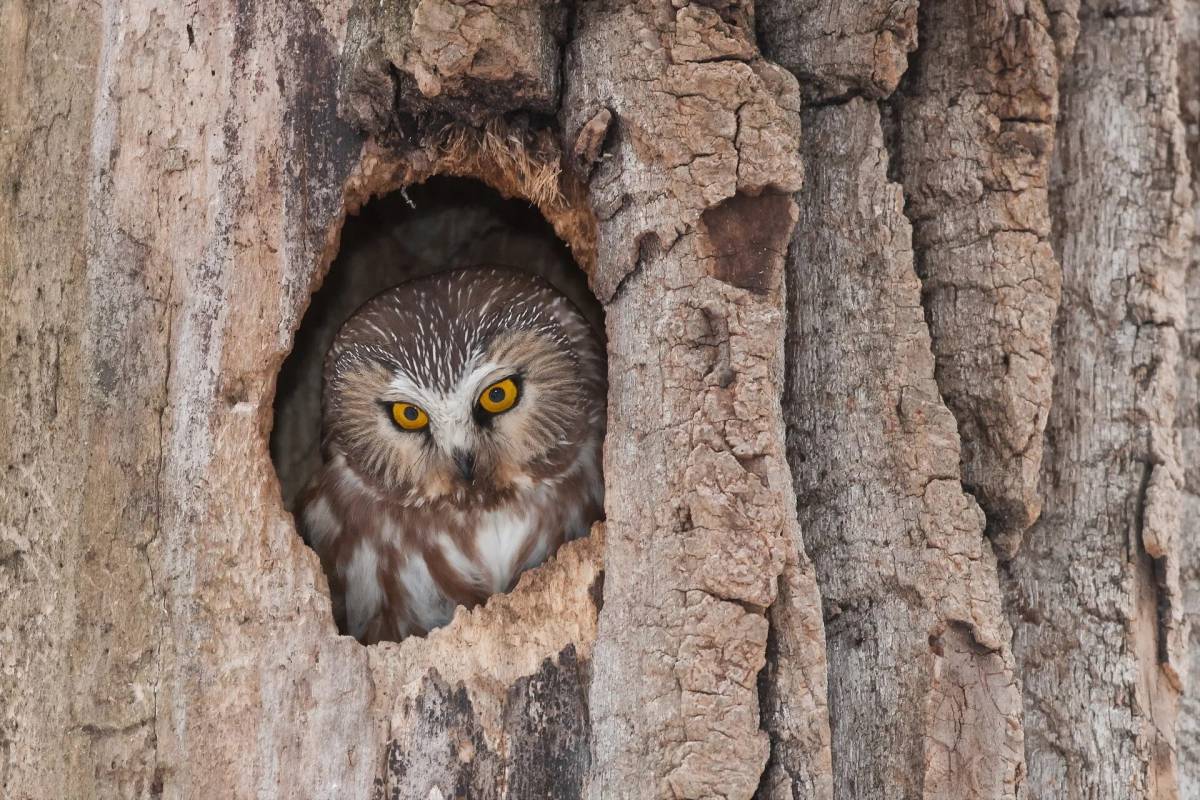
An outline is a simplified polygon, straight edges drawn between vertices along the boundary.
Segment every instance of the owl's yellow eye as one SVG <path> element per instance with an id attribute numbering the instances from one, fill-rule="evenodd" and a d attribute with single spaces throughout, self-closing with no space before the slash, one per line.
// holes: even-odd
<path id="1" fill-rule="evenodd" d="M 493 384 L 484 390 L 479 399 L 479 405 L 485 411 L 492 414 L 499 414 L 512 408 L 516 403 L 519 393 L 517 385 L 512 378 L 507 378 Z"/>
<path id="2" fill-rule="evenodd" d="M 425 411 L 419 407 L 408 403 L 396 402 L 391 404 L 391 413 L 394 420 L 402 429 L 412 431 L 422 430 L 430 423 Z"/>

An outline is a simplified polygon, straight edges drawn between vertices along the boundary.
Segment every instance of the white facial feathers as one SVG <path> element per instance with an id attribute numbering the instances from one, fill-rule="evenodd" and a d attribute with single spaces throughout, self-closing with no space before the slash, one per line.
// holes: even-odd
<path id="1" fill-rule="evenodd" d="M 474 356 L 466 363 L 463 373 L 448 391 L 441 391 L 434 387 L 422 386 L 401 370 L 395 373 L 389 387 L 389 394 L 383 400 L 412 403 L 425 411 L 430 420 L 430 434 L 438 448 L 449 457 L 456 451 L 473 451 L 478 445 L 478 424 L 474 418 L 475 409 L 480 395 L 489 385 L 517 372 L 515 367 L 482 360 L 481 356 Z"/>

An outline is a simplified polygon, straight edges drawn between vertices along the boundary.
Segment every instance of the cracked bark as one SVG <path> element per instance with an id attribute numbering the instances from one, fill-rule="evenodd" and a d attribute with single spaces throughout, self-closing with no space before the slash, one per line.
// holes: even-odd
<path id="1" fill-rule="evenodd" d="M 1192 234 L 1185 272 L 1185 299 L 1187 312 L 1179 328 L 1180 346 L 1178 401 L 1176 423 L 1184 456 L 1180 529 L 1189 533 L 1179 538 L 1183 615 L 1188 635 L 1183 645 L 1186 652 L 1182 676 L 1186 692 L 1181 700 L 1178 737 L 1180 796 L 1185 798 L 1200 795 L 1200 704 L 1196 696 L 1196 687 L 1200 687 L 1200 540 L 1194 535 L 1200 524 L 1200 466 L 1193 454 L 1200 452 L 1200 339 L 1200 249 L 1196 233 L 1200 228 L 1200 193 L 1194 191 L 1200 181 L 1200 0 L 1186 0 L 1181 7 L 1178 69 L 1181 118 L 1185 125 L 1186 143 L 1193 189 L 1191 213 Z"/>
<path id="2" fill-rule="evenodd" d="M 805 186 L 798 195 L 800 218 L 789 252 L 788 382 L 785 400 L 789 458 L 794 472 L 800 520 L 817 571 L 824 607 L 830 671 L 829 711 L 833 736 L 835 797 L 1016 797 L 1023 770 L 1019 691 L 1001 609 L 995 559 L 983 536 L 983 514 L 959 483 L 959 447 L 953 418 L 938 394 L 900 187 L 889 181 L 878 106 L 856 98 L 843 105 L 808 110 L 804 116 Z"/>
<path id="3" fill-rule="evenodd" d="M 1037 517 L 1041 504 L 1037 486 L 1052 380 L 1050 334 L 1060 295 L 1060 270 L 1051 250 L 1047 191 L 1058 73 L 1047 15 L 1038 1 L 1014 5 L 1000 0 L 971 0 L 966 3 L 931 0 L 920 4 L 919 48 L 892 104 L 897 137 L 895 170 L 903 183 L 934 352 L 939 390 L 956 418 L 962 443 L 962 479 L 986 512 L 988 533 L 1002 558 L 1013 556 L 1026 529 Z"/>
<path id="4" fill-rule="evenodd" d="M 646 2 L 628 5 L 584 4 L 577 8 L 574 35 L 566 53 L 565 141 L 573 144 L 601 108 L 611 113 L 610 143 L 589 181 L 598 220 L 598 264 L 592 282 L 607 311 L 613 432 L 605 452 L 610 502 L 605 590 L 591 695 L 593 751 L 591 797 L 747 797 L 755 792 L 770 760 L 770 797 L 789 797 L 794 785 L 827 795 L 828 753 L 820 624 L 814 579 L 795 525 L 778 402 L 782 379 L 782 256 L 795 216 L 788 192 L 799 186 L 795 82 L 786 73 L 758 58 L 746 19 L 735 2 L 722 14 L 705 7 Z M 769 619 L 775 622 L 777 657 L 760 697 L 756 678 L 767 658 Z M 780 690 L 795 702 L 791 716 L 777 713 Z M 656 477 L 648 482 L 641 468 L 654 463 Z"/>
<path id="5" fill-rule="evenodd" d="M 1178 6 L 1174 3 L 1083 2 L 1080 7 L 1074 53 L 1064 66 L 1052 190 L 1055 248 L 1062 260 L 1064 301 L 1054 332 L 1055 379 L 1043 471 L 1044 509 L 1005 580 L 1016 655 L 1022 667 L 1030 793 L 1036 796 L 1162 798 L 1178 796 L 1176 733 L 1183 651 L 1179 574 L 1181 488 L 1184 482 L 1176 408 L 1179 401 L 1180 331 L 1185 312 L 1184 280 L 1191 205 L 1186 151 L 1177 95 Z"/>
<path id="6" fill-rule="evenodd" d="M 799 183 L 795 81 L 757 56 L 749 9 L 645 3 L 614 16 L 598 6 L 578 8 L 569 51 L 577 66 L 562 69 L 567 12 L 559 3 L 270 3 L 233 9 L 211 6 L 170 13 L 136 0 L 85 9 L 69 21 L 17 4 L 4 10 L 5 168 L 5 325 L 4 396 L 18 412 L 8 424 L 0 578 L 3 582 L 3 796 L 751 797 L 769 770 L 768 797 L 829 792 L 824 650 L 815 585 L 795 521 L 781 428 L 783 257 Z M 472 176 L 540 208 L 608 303 L 620 433 L 610 446 L 609 530 L 565 549 L 515 589 L 425 638 L 366 649 L 334 633 L 321 571 L 284 512 L 265 448 L 276 372 L 312 290 L 335 253 L 341 219 L 371 196 L 437 174 Z M 60 192 L 34 176 L 47 155 L 85 192 Z M 560 147 L 592 180 L 565 172 Z M 664 66 L 668 75 L 654 88 L 639 82 Z M 637 43 L 641 25 L 663 38 Z"/>
<path id="7" fill-rule="evenodd" d="M 823 14 L 799 17 L 764 38 L 768 54 L 796 72 L 812 105 L 804 116 L 806 184 L 797 197 L 802 213 L 789 252 L 788 386 L 785 401 L 789 454 L 799 498 L 799 515 L 817 570 L 827 626 L 835 797 L 1017 797 L 1024 777 L 1020 694 L 993 554 L 982 538 L 984 517 L 973 498 L 962 491 L 959 433 L 933 378 L 937 348 L 926 325 L 901 186 L 891 182 L 879 107 L 873 101 L 895 90 L 917 37 L 916 4 L 830 4 Z M 970 172 L 969 154 L 956 154 L 946 132 L 930 128 L 926 137 L 913 137 L 913 158 L 890 166 L 898 175 L 923 176 L 951 153 L 945 176 Z M 943 59 L 928 70 L 927 82 L 971 80 L 945 51 L 954 43 L 959 16 L 934 24 L 935 41 L 915 59 Z M 977 198 L 944 192 L 929 204 L 928 216 L 988 217 L 990 209 Z M 795 3 L 773 0 L 763 5 L 760 21 L 771 22 L 794 10 Z M 926 114 L 947 113 L 948 93 L 933 93 Z M 1026 437 L 1041 434 L 1034 418 Z"/>
<path id="8" fill-rule="evenodd" d="M 139 0 L 114 0 L 62 14 L 19 0 L 0 11 L 0 389 L 5 409 L 0 458 L 0 795 L 6 797 L 751 798 L 1188 798 L 1200 790 L 1200 736 L 1194 701 L 1197 585 L 1197 341 L 1186 300 L 1200 301 L 1194 243 L 1198 0 L 926 0 L 733 0 L 590 1 L 326 0 L 170 7 Z M 370 197 L 437 175 L 472 177 L 536 207 L 585 271 L 605 311 L 611 358 L 607 523 L 504 594 L 424 639 L 366 648 L 336 635 L 319 566 L 297 537 L 283 503 L 303 477 L 303 458 L 273 475 L 266 436 L 304 425 L 305 413 L 272 417 L 276 377 L 310 297 L 334 257 L 343 220 Z M 404 242 L 429 270 L 442 252 L 492 251 L 490 240 L 426 248 L 443 231 L 476 231 L 443 206 L 437 221 Z M 1054 335 L 1058 257 L 1065 273 Z"/>
<path id="9" fill-rule="evenodd" d="M 805 100 L 815 103 L 830 102 L 856 96 L 878 99 L 890 96 L 905 71 L 909 54 L 917 45 L 917 0 L 763 0 L 757 4 L 759 33 L 764 52 L 798 76 Z"/>

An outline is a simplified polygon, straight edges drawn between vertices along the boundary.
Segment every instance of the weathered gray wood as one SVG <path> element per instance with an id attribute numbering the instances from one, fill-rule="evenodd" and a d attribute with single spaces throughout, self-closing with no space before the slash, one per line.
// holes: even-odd
<path id="1" fill-rule="evenodd" d="M 765 53 L 798 76 L 803 96 L 811 102 L 837 101 L 856 96 L 878 99 L 887 97 L 894 91 L 907 66 L 909 53 L 917 47 L 918 0 L 760 0 L 756 5 L 759 35 Z"/>
<path id="2" fill-rule="evenodd" d="M 1200 796 L 1200 665 L 1200 535 L 1200 440 L 1200 239 L 1196 236 L 1200 228 L 1200 105 L 1200 0 L 1183 0 L 1179 29 L 1179 88 L 1181 117 L 1184 122 L 1192 190 L 1192 236 L 1185 278 L 1186 314 L 1180 326 L 1179 388 L 1176 423 L 1181 439 L 1183 476 L 1180 533 L 1180 575 L 1184 621 L 1188 635 L 1184 645 L 1186 652 L 1181 675 L 1184 691 L 1180 706 L 1178 735 L 1179 795 L 1184 798 Z"/>
<path id="3" fill-rule="evenodd" d="M 959 447 L 954 420 L 938 394 L 929 334 L 924 320 L 901 188 L 887 179 L 888 162 L 876 103 L 858 99 L 804 113 L 805 186 L 798 195 L 800 218 L 788 253 L 789 309 L 787 394 L 788 454 L 794 472 L 801 524 L 817 570 L 826 618 L 835 796 L 885 798 L 1016 798 L 1023 774 L 1020 693 L 1001 608 L 995 558 L 983 534 L 983 514 L 959 480 Z"/>
<path id="4" fill-rule="evenodd" d="M 1178 5 L 1173 2 L 1083 2 L 1073 57 L 1064 66 L 1052 190 L 1055 247 L 1063 263 L 1063 304 L 1055 329 L 1055 381 L 1043 471 L 1044 509 L 1006 581 L 1015 647 L 1023 681 L 1030 794 L 1039 797 L 1170 798 L 1178 796 L 1175 737 L 1182 638 L 1179 576 L 1180 490 L 1184 480 L 1176 421 L 1180 327 L 1185 310 L 1184 281 L 1191 201 L 1186 150 L 1177 96 Z"/>

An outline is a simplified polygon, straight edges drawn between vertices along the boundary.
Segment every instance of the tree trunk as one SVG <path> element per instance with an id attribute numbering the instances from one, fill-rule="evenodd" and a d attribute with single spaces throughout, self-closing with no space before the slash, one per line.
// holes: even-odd
<path id="1" fill-rule="evenodd" d="M 0 390 L 4 411 L 0 497 L 0 797 L 761 798 L 1187 798 L 1200 796 L 1200 707 L 1195 700 L 1200 600 L 1200 333 L 1188 312 L 1200 305 L 1200 200 L 1200 0 L 591 0 L 348 0 L 174 5 L 121 0 L 61 9 L 15 0 L 0 8 Z M 405 277 L 479 260 L 517 264 L 558 282 L 607 332 L 610 382 L 605 521 L 516 586 L 426 637 L 365 647 L 337 632 L 319 560 L 297 535 L 290 508 L 316 460 L 320 360 L 334 330 L 359 301 Z"/>

